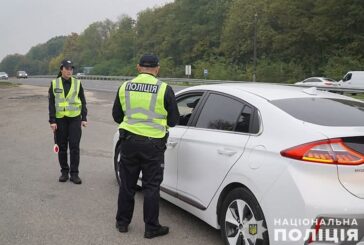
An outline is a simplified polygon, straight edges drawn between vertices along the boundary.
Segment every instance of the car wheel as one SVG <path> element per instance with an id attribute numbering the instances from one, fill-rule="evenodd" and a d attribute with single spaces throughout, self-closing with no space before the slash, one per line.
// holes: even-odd
<path id="1" fill-rule="evenodd" d="M 222 205 L 220 213 L 220 218 L 221 234 L 226 244 L 231 245 L 269 245 L 269 241 L 268 232 L 266 228 L 266 222 L 262 211 L 256 199 L 252 193 L 246 189 L 242 188 L 237 188 L 228 193 Z"/>
<path id="2" fill-rule="evenodd" d="M 121 181 L 120 176 L 120 158 L 121 150 L 121 146 L 120 144 L 115 148 L 114 161 L 114 168 L 117 181 L 120 186 Z"/>

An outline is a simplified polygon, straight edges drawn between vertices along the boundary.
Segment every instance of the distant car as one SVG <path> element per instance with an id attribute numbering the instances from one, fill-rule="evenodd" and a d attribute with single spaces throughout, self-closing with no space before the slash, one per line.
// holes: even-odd
<path id="1" fill-rule="evenodd" d="M 8 78 L 8 74 L 5 72 L 0 72 L 0 80 L 7 80 Z"/>
<path id="2" fill-rule="evenodd" d="M 364 87 L 364 71 L 349 71 L 343 78 L 343 79 L 339 81 L 339 83 L 342 87 L 347 88 L 352 88 L 363 89 Z"/>
<path id="3" fill-rule="evenodd" d="M 76 78 L 81 78 L 85 76 L 85 73 L 77 73 L 76 76 Z"/>
<path id="4" fill-rule="evenodd" d="M 340 86 L 338 81 L 329 78 L 323 77 L 311 77 L 301 81 L 294 84 L 297 85 L 312 86 L 327 87 L 338 87 Z"/>
<path id="5" fill-rule="evenodd" d="M 28 74 L 24 71 L 17 71 L 17 73 L 16 77 L 19 78 L 28 78 Z"/>

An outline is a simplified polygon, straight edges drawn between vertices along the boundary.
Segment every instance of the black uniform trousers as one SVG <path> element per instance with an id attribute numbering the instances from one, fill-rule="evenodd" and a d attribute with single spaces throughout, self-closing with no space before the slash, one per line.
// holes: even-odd
<path id="1" fill-rule="evenodd" d="M 121 185 L 120 186 L 118 200 L 118 209 L 116 217 L 117 224 L 125 226 L 130 224 L 133 215 L 134 207 L 134 196 L 136 191 L 136 187 L 140 172 L 142 172 L 142 188 L 144 196 L 143 210 L 145 226 L 145 231 L 152 231 L 156 230 L 160 227 L 159 220 L 159 211 L 160 185 L 163 179 L 164 163 L 164 153 L 166 149 L 166 141 L 167 137 L 160 139 L 149 138 L 128 133 L 121 129 L 120 131 L 120 135 L 127 134 L 120 137 L 121 143 L 120 172 Z"/>
<path id="2" fill-rule="evenodd" d="M 80 116 L 72 118 L 67 117 L 56 119 L 57 126 L 56 135 L 57 143 L 59 147 L 59 151 L 58 156 L 62 174 L 63 173 L 69 173 L 72 175 L 78 175 L 79 171 L 80 153 L 80 141 L 82 132 L 81 127 L 81 117 Z M 70 150 L 70 167 L 68 164 L 68 155 L 67 153 L 68 145 Z"/>

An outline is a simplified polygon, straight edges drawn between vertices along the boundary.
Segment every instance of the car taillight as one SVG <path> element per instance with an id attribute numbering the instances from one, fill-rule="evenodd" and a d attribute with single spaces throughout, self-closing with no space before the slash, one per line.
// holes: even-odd
<path id="1" fill-rule="evenodd" d="M 315 227 L 314 228 L 315 232 L 315 236 L 313 237 L 312 235 L 309 237 L 308 244 L 313 243 L 311 242 L 315 242 L 313 241 L 317 239 L 313 239 L 316 238 L 321 227 L 321 222 L 322 218 L 318 218 L 316 221 Z"/>
<path id="2" fill-rule="evenodd" d="M 299 160 L 311 162 L 330 164 L 347 165 L 359 165 L 364 163 L 364 155 L 361 154 L 351 149 L 344 143 L 342 139 L 328 139 L 330 140 L 325 140 L 313 142 L 306 144 L 300 145 L 280 152 L 282 156 Z"/>
<path id="3" fill-rule="evenodd" d="M 324 82 L 325 85 L 333 85 L 333 83 L 329 82 Z"/>

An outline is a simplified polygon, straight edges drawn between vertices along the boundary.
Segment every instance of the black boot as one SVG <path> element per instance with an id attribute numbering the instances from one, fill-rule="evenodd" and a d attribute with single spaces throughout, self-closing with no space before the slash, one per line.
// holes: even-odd
<path id="1" fill-rule="evenodd" d="M 120 225 L 117 221 L 116 224 L 116 228 L 117 228 L 119 232 L 124 233 L 128 232 L 128 225 Z"/>
<path id="2" fill-rule="evenodd" d="M 69 177 L 68 173 L 62 173 L 62 174 L 59 178 L 59 182 L 66 182 L 69 178 Z"/>
<path id="3" fill-rule="evenodd" d="M 156 237 L 165 235 L 169 233 L 169 227 L 165 226 L 161 226 L 159 229 L 152 231 L 145 231 L 144 236 L 144 238 L 146 238 L 150 239 Z"/>
<path id="4" fill-rule="evenodd" d="M 82 181 L 79 177 L 78 175 L 71 175 L 70 181 L 71 181 L 75 184 L 81 184 L 82 182 Z"/>

